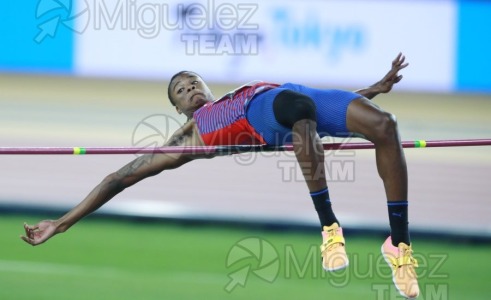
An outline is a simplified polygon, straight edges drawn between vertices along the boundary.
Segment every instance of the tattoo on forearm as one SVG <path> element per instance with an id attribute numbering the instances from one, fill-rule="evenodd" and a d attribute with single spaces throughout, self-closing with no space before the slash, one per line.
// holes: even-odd
<path id="1" fill-rule="evenodd" d="M 179 134 L 172 136 L 170 140 L 168 141 L 167 145 L 170 146 L 179 146 L 183 144 L 184 142 L 190 135 L 189 133 L 182 133 L 184 134 Z"/>
<path id="2" fill-rule="evenodd" d="M 166 153 L 156 153 L 152 154 L 145 154 L 140 156 L 116 172 L 119 176 L 124 177 L 130 176 L 137 172 L 141 167 L 151 163 L 155 156 L 156 155 L 161 155 Z M 185 144 L 186 140 L 192 136 L 192 131 L 188 130 L 181 130 L 176 133 L 167 141 L 166 146 L 181 146 Z M 172 155 L 169 156 L 172 157 Z"/>
<path id="3" fill-rule="evenodd" d="M 144 155 L 139 157 L 126 165 L 118 171 L 117 172 L 118 175 L 125 176 L 129 176 L 144 164 L 150 162 L 153 155 L 154 154 L 150 154 L 148 155 Z"/>

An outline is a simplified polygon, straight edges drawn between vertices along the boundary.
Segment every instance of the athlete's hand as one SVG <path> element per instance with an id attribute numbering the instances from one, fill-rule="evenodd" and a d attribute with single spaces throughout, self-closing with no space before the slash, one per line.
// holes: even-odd
<path id="1" fill-rule="evenodd" d="M 386 93 L 390 92 L 394 84 L 398 83 L 402 80 L 403 76 L 398 74 L 399 71 L 405 68 L 410 64 L 404 62 L 406 57 L 400 52 L 397 57 L 392 61 L 392 68 L 376 85 L 377 92 L 382 93 Z"/>
<path id="2" fill-rule="evenodd" d="M 25 242 L 34 246 L 41 244 L 53 236 L 58 233 L 57 228 L 56 222 L 51 220 L 44 220 L 35 225 L 31 226 L 24 223 L 25 236 L 20 236 L 21 239 L 25 241 Z"/>

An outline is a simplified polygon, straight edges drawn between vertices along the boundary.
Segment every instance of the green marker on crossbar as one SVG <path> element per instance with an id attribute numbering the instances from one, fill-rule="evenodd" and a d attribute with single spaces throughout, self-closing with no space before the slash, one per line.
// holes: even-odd
<path id="1" fill-rule="evenodd" d="M 425 140 L 417 140 L 413 143 L 415 144 L 415 148 L 425 148 L 427 143 L 426 142 Z"/>
<path id="2" fill-rule="evenodd" d="M 76 155 L 81 155 L 86 154 L 86 149 L 82 147 L 73 147 L 73 154 Z"/>

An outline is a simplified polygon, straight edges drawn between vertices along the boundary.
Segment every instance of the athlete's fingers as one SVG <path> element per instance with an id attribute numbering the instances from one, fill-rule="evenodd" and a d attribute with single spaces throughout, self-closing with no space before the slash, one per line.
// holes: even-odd
<path id="1" fill-rule="evenodd" d="M 399 61 L 401 56 L 402 56 L 402 52 L 400 52 L 397 56 L 392 62 L 392 65 L 395 66 L 398 62 Z"/>
<path id="2" fill-rule="evenodd" d="M 39 225 L 37 224 L 33 226 L 30 226 L 26 223 L 24 223 L 25 233 L 26 231 L 26 236 L 30 238 L 34 238 L 35 234 L 39 229 Z"/>
<path id="3" fill-rule="evenodd" d="M 408 63 L 404 63 L 406 64 L 403 64 L 397 67 L 397 69 L 393 70 L 396 72 L 393 74 L 396 74 L 401 70 L 405 68 L 410 64 Z"/>
<path id="4" fill-rule="evenodd" d="M 24 228 L 26 236 L 30 237 L 32 235 L 31 231 L 32 232 L 28 225 L 25 223 L 24 224 Z"/>
<path id="5" fill-rule="evenodd" d="M 402 65 L 403 64 L 405 60 L 405 56 L 403 55 L 400 60 L 399 63 L 399 65 Z"/>
<path id="6" fill-rule="evenodd" d="M 19 237 L 27 243 L 33 246 L 35 245 L 35 241 L 31 238 L 24 236 L 20 235 L 22 236 Z"/>
<path id="7" fill-rule="evenodd" d="M 35 230 L 39 228 L 39 224 L 33 225 L 31 226 L 26 223 L 24 223 L 24 226 L 32 230 Z"/>

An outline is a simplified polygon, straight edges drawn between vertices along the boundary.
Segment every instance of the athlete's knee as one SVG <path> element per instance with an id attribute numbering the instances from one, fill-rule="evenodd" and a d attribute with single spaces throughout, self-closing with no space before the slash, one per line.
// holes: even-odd
<path id="1" fill-rule="evenodd" d="M 303 94 L 290 90 L 286 90 L 279 93 L 275 98 L 273 104 L 273 109 L 276 120 L 282 125 L 291 129 L 295 123 L 301 120 L 305 120 L 306 119 L 316 121 L 316 106 L 313 100 L 309 97 Z"/>
<path id="2" fill-rule="evenodd" d="M 391 139 L 397 136 L 397 120 L 396 116 L 390 113 L 386 112 L 381 112 L 377 119 L 373 128 L 373 139 L 377 141 Z"/>

